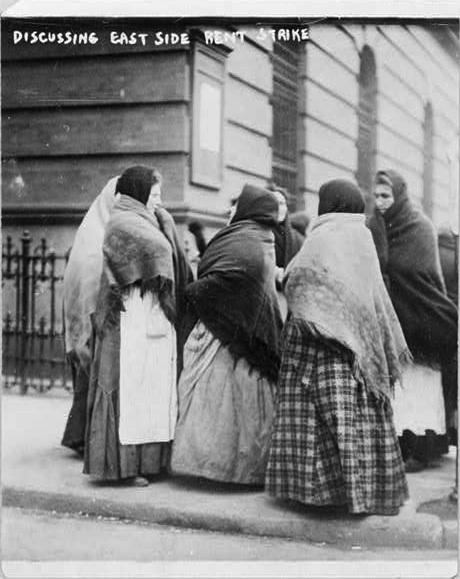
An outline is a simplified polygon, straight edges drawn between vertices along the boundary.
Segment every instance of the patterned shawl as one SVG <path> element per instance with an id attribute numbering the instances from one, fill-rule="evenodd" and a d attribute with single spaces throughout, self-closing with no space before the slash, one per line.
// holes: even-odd
<path id="1" fill-rule="evenodd" d="M 367 389 L 378 395 L 388 397 L 395 382 L 401 375 L 400 363 L 411 359 L 401 328 L 384 284 L 371 234 L 365 225 L 365 215 L 349 213 L 326 213 L 316 220 L 303 247 L 288 267 L 285 292 L 291 314 L 304 322 L 309 331 L 330 342 L 336 342 L 353 353 L 355 376 L 366 385 Z"/>
<path id="2" fill-rule="evenodd" d="M 157 219 L 149 211 L 144 204 L 126 195 L 121 195 L 112 212 L 112 216 L 107 224 L 103 247 L 103 251 L 112 281 L 113 291 L 120 294 L 128 285 L 139 284 L 143 293 L 148 290 L 158 293 L 160 304 L 166 316 L 174 324 L 176 320 L 175 293 L 175 279 L 172 247 L 166 236 L 161 232 Z"/>

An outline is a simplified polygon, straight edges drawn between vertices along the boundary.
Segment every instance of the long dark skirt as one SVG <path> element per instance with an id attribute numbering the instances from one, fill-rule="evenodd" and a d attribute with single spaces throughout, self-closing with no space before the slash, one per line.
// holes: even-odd
<path id="1" fill-rule="evenodd" d="M 346 505 L 350 513 L 397 514 L 408 495 L 408 490 L 402 459 L 392 418 L 392 408 L 389 400 L 379 399 L 358 383 L 352 375 L 350 354 L 345 350 L 333 347 L 315 339 L 305 331 L 301 321 L 290 319 L 285 326 L 283 343 L 284 349 L 278 385 L 276 412 L 266 477 L 266 488 L 271 495 L 316 506 L 335 505 Z"/>
<path id="2" fill-rule="evenodd" d="M 105 325 L 103 332 L 95 332 L 95 347 L 89 385 L 87 423 L 85 443 L 84 468 L 83 472 L 101 480 L 118 480 L 136 476 L 146 476 L 158 474 L 162 468 L 168 468 L 170 453 L 170 443 L 154 443 L 134 445 L 120 445 L 118 430 L 119 425 L 120 337 L 120 329 L 119 316 L 114 316 L 115 320 Z"/>
<path id="3" fill-rule="evenodd" d="M 89 384 L 89 375 L 90 369 L 89 365 L 83 365 L 73 351 L 68 354 L 68 362 L 71 369 L 73 388 L 73 400 L 66 424 L 61 444 L 64 446 L 81 453 L 83 452 L 85 440 L 86 419 L 87 407 L 87 399 Z"/>

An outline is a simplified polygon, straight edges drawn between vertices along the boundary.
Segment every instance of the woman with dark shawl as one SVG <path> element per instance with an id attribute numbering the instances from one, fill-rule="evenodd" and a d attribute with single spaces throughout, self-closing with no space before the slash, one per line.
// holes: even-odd
<path id="1" fill-rule="evenodd" d="M 207 246 L 198 269 L 198 280 L 187 287 L 188 309 L 188 326 L 192 328 L 184 349 L 184 366 L 179 383 L 179 414 L 172 454 L 171 467 L 174 472 L 226 482 L 249 484 L 263 484 L 273 412 L 273 390 L 277 378 L 279 362 L 279 340 L 282 324 L 275 288 L 274 240 L 271 228 L 276 222 L 278 211 L 278 202 L 271 192 L 246 184 L 238 200 L 235 214 L 230 224 L 217 233 Z"/>
<path id="2" fill-rule="evenodd" d="M 66 356 L 72 372 L 73 390 L 73 403 L 66 424 L 61 444 L 76 451 L 82 456 L 84 450 L 87 398 L 91 360 L 91 344 L 92 334 L 91 315 L 95 312 L 103 264 L 103 254 L 102 250 L 105 228 L 116 200 L 115 192 L 118 176 L 110 179 L 88 210 L 76 234 L 64 274 L 64 300 L 65 340 Z"/>
<path id="3" fill-rule="evenodd" d="M 458 307 L 458 277 L 459 273 L 458 264 L 458 254 L 459 250 L 458 241 L 458 236 L 449 225 L 444 225 L 438 229 L 438 242 L 440 257 L 441 268 L 448 298 Z M 443 363 L 441 371 L 444 397 L 446 409 L 446 425 L 450 444 L 457 445 L 457 425 L 458 419 L 457 415 L 458 381 L 458 358 L 457 353 L 451 360 Z"/>
<path id="4" fill-rule="evenodd" d="M 282 339 L 283 348 L 278 386 L 275 417 L 266 478 L 266 488 L 272 496 L 316 506 L 345 506 L 350 513 L 397 514 L 408 494 L 402 459 L 393 423 L 390 397 L 394 383 L 400 376 L 400 363 L 410 356 L 403 334 L 383 281 L 371 235 L 365 224 L 363 197 L 358 187 L 348 180 L 336 179 L 323 185 L 319 192 L 319 216 L 312 226 L 303 247 L 288 267 L 285 288 L 289 312 Z"/>
<path id="5" fill-rule="evenodd" d="M 148 485 L 148 478 L 159 473 L 162 467 L 166 467 L 169 457 L 170 443 L 174 436 L 177 410 L 176 376 L 180 347 L 175 326 L 182 313 L 183 295 L 189 271 L 178 241 L 172 217 L 159 206 L 161 190 L 156 170 L 142 166 L 134 166 L 126 170 L 118 180 L 116 189 L 120 194 L 107 225 L 103 244 L 104 264 L 97 308 L 94 318 L 95 350 L 91 369 L 85 451 L 84 472 L 95 479 L 109 481 L 126 480 L 140 486 Z M 147 209 L 147 204 L 154 206 L 154 212 Z"/>
<path id="6" fill-rule="evenodd" d="M 440 367 L 454 358 L 457 348 L 457 308 L 447 297 L 441 270 L 436 232 L 430 220 L 412 204 L 409 198 L 405 181 L 396 171 L 386 170 L 377 173 L 374 196 L 376 206 L 369 223 L 378 253 L 381 268 L 393 303 L 415 363 L 407 369 L 401 387 L 396 388 L 394 406 L 395 422 L 407 471 L 419 470 L 448 450 Z"/>

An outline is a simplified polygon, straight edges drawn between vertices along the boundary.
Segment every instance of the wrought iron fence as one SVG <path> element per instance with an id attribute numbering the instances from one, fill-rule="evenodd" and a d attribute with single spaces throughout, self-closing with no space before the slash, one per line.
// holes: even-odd
<path id="1" fill-rule="evenodd" d="M 18 387 L 21 393 L 26 393 L 30 387 L 42 393 L 58 385 L 70 391 L 72 387 L 70 374 L 65 360 L 64 331 L 62 308 L 62 288 L 63 274 L 70 250 L 59 256 L 47 243 L 43 237 L 37 246 L 33 248 L 33 240 L 26 230 L 20 239 L 19 247 L 13 243 L 10 235 L 2 245 L 3 344 L 2 354 L 3 384 L 6 388 Z"/>

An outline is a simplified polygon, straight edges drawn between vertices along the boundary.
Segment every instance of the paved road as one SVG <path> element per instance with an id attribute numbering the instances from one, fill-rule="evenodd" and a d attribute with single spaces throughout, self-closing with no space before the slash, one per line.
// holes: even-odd
<path id="1" fill-rule="evenodd" d="M 456 560 L 456 552 L 448 550 L 428 551 L 346 549 L 342 550 L 321 545 L 278 539 L 237 535 L 190 530 L 157 525 L 145 525 L 117 520 L 104 519 L 11 508 L 3 508 L 2 513 L 2 560 L 55 561 L 82 560 L 108 561 L 117 560 L 156 561 L 160 560 L 171 561 L 181 560 L 200 561 L 210 560 L 219 561 L 227 560 L 240 561 L 326 561 L 401 560 L 405 561 L 428 560 Z"/>

